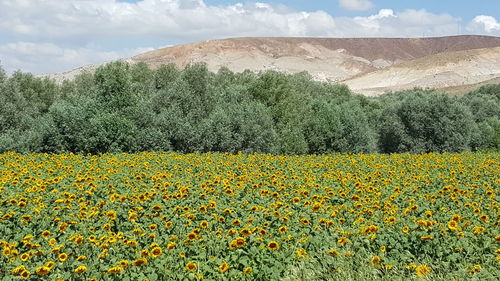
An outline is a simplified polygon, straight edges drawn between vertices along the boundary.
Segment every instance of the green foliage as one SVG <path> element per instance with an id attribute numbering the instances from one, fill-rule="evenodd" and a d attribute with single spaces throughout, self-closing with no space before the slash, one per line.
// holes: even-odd
<path id="1" fill-rule="evenodd" d="M 90 152 L 86 150 L 86 145 L 87 137 L 85 133 L 91 130 L 90 124 L 88 121 L 97 113 L 96 102 L 92 100 L 81 97 L 71 102 L 67 101 L 60 101 L 54 104 L 50 109 L 49 115 L 53 121 L 54 125 L 57 129 L 57 134 L 60 142 L 64 150 L 74 152 Z"/>
<path id="2" fill-rule="evenodd" d="M 95 73 L 94 77 L 97 93 L 97 99 L 102 105 L 104 110 L 119 110 L 134 105 L 135 100 L 131 88 L 132 81 L 131 80 L 131 74 L 128 64 L 121 62 L 113 62 L 98 68 Z"/>
<path id="3" fill-rule="evenodd" d="M 155 89 L 166 89 L 168 88 L 170 83 L 176 80 L 180 76 L 180 72 L 176 67 L 174 64 L 165 64 L 155 71 L 153 75 Z"/>
<path id="4" fill-rule="evenodd" d="M 272 120 L 265 106 L 257 102 L 252 101 L 235 104 L 223 104 L 217 107 L 202 125 L 200 129 L 202 138 L 200 141 L 203 145 L 201 151 L 214 151 L 235 153 L 239 151 L 246 152 L 275 152 L 275 144 L 277 136 L 273 128 Z"/>
<path id="5" fill-rule="evenodd" d="M 474 122 L 473 117 L 468 108 L 462 104 L 455 98 L 433 92 L 428 92 L 419 90 L 415 90 L 410 92 L 400 101 L 390 105 L 382 114 L 381 120 L 380 139 L 381 150 L 384 152 L 404 152 L 408 151 L 413 153 L 432 152 L 457 152 L 471 149 L 470 145 L 477 126 Z"/>
<path id="6" fill-rule="evenodd" d="M 6 80 L 7 76 L 5 71 L 1 66 L 0 64 L 0 83 L 2 83 Z"/>
<path id="7" fill-rule="evenodd" d="M 105 113 L 100 113 L 93 117 L 89 121 L 89 130 L 86 135 L 85 151 L 93 154 L 109 152 L 116 152 L 135 151 L 136 149 L 135 145 L 136 141 L 136 128 L 134 123 L 130 120 L 122 116 L 115 112 L 111 113 L 103 112 Z"/>
<path id="8" fill-rule="evenodd" d="M 312 106 L 313 111 L 309 122 L 306 128 L 305 134 L 307 137 L 307 142 L 311 151 L 318 153 L 328 153 L 336 150 L 335 144 L 336 140 L 340 139 L 343 130 L 338 110 L 337 112 L 338 107 L 332 105 L 322 100 L 316 100 Z"/>
<path id="9" fill-rule="evenodd" d="M 9 82 L 14 84 L 16 88 L 27 102 L 29 107 L 31 107 L 35 110 L 35 114 L 42 114 L 47 112 L 49 108 L 55 100 L 58 95 L 58 89 L 55 83 L 48 79 L 44 79 L 36 78 L 31 74 L 23 73 L 19 72 L 15 72 L 11 78 L 10 78 Z"/>
<path id="10" fill-rule="evenodd" d="M 376 98 L 369 98 L 351 93 L 347 86 L 316 82 L 306 72 L 290 75 L 274 71 L 234 73 L 224 67 L 212 74 L 205 64 L 195 63 L 180 71 L 174 64 L 164 65 L 154 70 L 142 63 L 132 65 L 122 62 L 114 62 L 98 68 L 94 74 L 85 73 L 60 84 L 25 73 L 17 72 L 8 77 L 0 67 L 0 151 L 97 153 L 117 151 L 130 152 L 136 151 L 223 152 L 259 152 L 283 154 L 315 154 L 338 152 L 411 152 L 416 153 L 433 151 L 498 150 L 500 146 L 500 85 L 485 86 L 461 98 L 452 98 L 439 93 L 417 89 L 389 94 Z"/>

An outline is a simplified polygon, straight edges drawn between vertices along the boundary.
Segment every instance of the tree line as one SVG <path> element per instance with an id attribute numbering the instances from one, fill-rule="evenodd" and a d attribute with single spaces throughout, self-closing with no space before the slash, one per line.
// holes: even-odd
<path id="1" fill-rule="evenodd" d="M 281 154 L 315 154 L 336 152 L 369 153 L 373 152 L 392 153 L 454 152 L 484 150 L 500 150 L 500 84 L 484 86 L 461 97 L 454 97 L 431 90 L 416 89 L 388 94 L 372 98 L 352 93 L 348 87 L 313 81 L 307 72 L 291 75 L 273 71 L 234 73 L 223 67 L 216 73 L 210 72 L 204 63 L 192 64 L 181 70 L 171 64 L 153 70 L 143 63 L 131 65 L 121 62 L 113 62 L 100 67 L 93 74 L 85 73 L 61 84 L 18 71 L 8 77 L 0 67 L 0 151 L 35 152 L 57 153 L 61 152 L 90 153 L 154 151 L 203 152 L 255 152 Z"/>

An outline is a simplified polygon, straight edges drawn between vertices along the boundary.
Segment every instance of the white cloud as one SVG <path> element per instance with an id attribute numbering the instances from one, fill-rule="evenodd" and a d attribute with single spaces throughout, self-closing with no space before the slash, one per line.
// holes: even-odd
<path id="1" fill-rule="evenodd" d="M 447 14 L 434 14 L 424 10 L 416 10 L 410 9 L 400 12 L 396 12 L 391 9 L 382 9 L 376 14 L 364 17 L 344 18 L 335 18 L 338 28 L 338 33 L 340 37 L 352 37 L 353 33 L 357 37 L 411 37 L 434 36 L 456 35 L 458 31 L 457 25 L 461 19 L 453 17 Z"/>
<path id="2" fill-rule="evenodd" d="M 452 23 L 456 23 L 456 19 L 454 19 L 451 15 L 447 14 L 434 14 L 429 12 L 424 9 L 416 10 L 410 9 L 403 12 L 399 13 L 398 17 L 401 19 L 402 23 L 410 25 L 430 26 L 433 25 L 446 25 Z"/>
<path id="3" fill-rule="evenodd" d="M 383 20 L 389 18 L 394 18 L 396 17 L 393 10 L 391 9 L 381 9 L 378 14 L 373 15 L 366 17 L 356 17 L 353 19 L 354 23 L 355 24 L 359 25 L 361 27 L 365 30 L 371 32 L 376 32 L 380 31 Z"/>
<path id="4" fill-rule="evenodd" d="M 145 0 L 135 3 L 118 2 L 117 0 L 46 0 L 42 1 L 22 0 L 0 0 L 0 64 L 9 71 L 16 69 L 37 73 L 66 71 L 87 64 L 98 63 L 132 55 L 142 51 L 141 47 L 148 48 L 211 39 L 234 37 L 263 36 L 308 36 L 331 37 L 407 37 L 457 35 L 457 24 L 462 19 L 446 14 L 436 14 L 423 10 L 396 11 L 389 9 L 382 9 L 373 15 L 362 17 L 335 17 L 324 11 L 307 12 L 294 10 L 284 5 L 259 2 L 248 2 L 231 5 L 208 5 L 202 0 Z M 493 17 L 479 16 L 467 26 L 472 33 L 500 34 L 500 25 Z M 354 7 L 367 7 L 370 1 L 342 1 Z"/>
<path id="5" fill-rule="evenodd" d="M 16 70 L 20 70 L 25 71 L 35 69 L 34 73 L 45 73 L 62 72 L 86 65 L 99 63 L 116 60 L 122 58 L 153 50 L 153 48 L 143 48 L 125 49 L 118 51 L 104 51 L 91 46 L 80 48 L 63 48 L 51 43 L 17 42 L 0 45 L 0 56 L 1 62 L 7 72 L 12 72 Z"/>
<path id="6" fill-rule="evenodd" d="M 371 1 L 367 0 L 340 0 L 339 3 L 341 7 L 347 10 L 358 11 L 364 11 L 369 10 L 374 7 L 374 5 Z"/>
<path id="7" fill-rule="evenodd" d="M 481 16 L 476 16 L 469 25 L 468 28 L 471 31 L 482 31 L 487 33 L 491 33 L 496 31 L 500 31 L 500 22 L 496 22 L 498 21 L 493 17 L 492 16 L 480 15 Z"/>

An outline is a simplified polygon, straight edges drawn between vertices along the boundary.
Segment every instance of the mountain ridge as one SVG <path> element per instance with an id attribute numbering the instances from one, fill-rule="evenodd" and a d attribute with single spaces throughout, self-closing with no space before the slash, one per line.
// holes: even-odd
<path id="1" fill-rule="evenodd" d="M 457 55 L 450 55 L 446 61 L 442 59 L 433 62 L 434 56 L 447 53 L 452 54 L 460 53 L 464 56 L 478 57 L 483 52 L 500 54 L 500 37 L 476 35 L 460 35 L 458 36 L 415 38 L 320 38 L 298 37 L 247 37 L 210 40 L 178 45 L 151 51 L 121 60 L 132 64 L 143 62 L 154 68 L 166 63 L 173 63 L 182 68 L 191 63 L 204 62 L 211 71 L 216 71 L 222 67 L 226 67 L 235 72 L 241 72 L 247 69 L 256 72 L 268 70 L 275 70 L 290 73 L 305 71 L 309 72 L 314 80 L 335 83 L 345 83 L 356 92 L 367 95 L 378 95 L 388 91 L 405 89 L 404 85 L 390 85 L 382 88 L 369 85 L 359 85 L 362 81 L 371 82 L 363 76 L 372 77 L 374 73 L 378 73 L 377 79 L 382 80 L 387 79 L 379 73 L 390 73 L 389 70 L 413 61 L 418 62 L 426 61 L 429 66 L 422 71 L 416 62 L 414 68 L 407 69 L 416 82 L 430 76 L 424 71 L 433 72 L 433 63 L 448 65 L 456 64 L 457 68 L 447 67 L 446 72 L 464 72 L 457 67 L 485 70 L 489 69 L 488 61 L 471 59 L 471 64 L 456 63 Z M 473 73 L 474 78 L 469 82 L 465 79 L 455 79 L 453 83 L 445 83 L 439 80 L 453 76 L 452 74 L 432 76 L 436 81 L 428 84 L 449 87 L 479 83 L 483 82 Z M 92 65 L 64 73 L 44 76 L 60 81 L 73 78 L 80 73 L 93 71 L 100 65 Z M 491 64 L 491 73 L 483 73 L 488 80 L 500 77 L 500 71 L 492 64 L 497 62 L 496 58 Z M 473 67 L 473 63 L 481 63 L 481 67 Z M 414 86 L 414 82 L 405 84 Z"/>

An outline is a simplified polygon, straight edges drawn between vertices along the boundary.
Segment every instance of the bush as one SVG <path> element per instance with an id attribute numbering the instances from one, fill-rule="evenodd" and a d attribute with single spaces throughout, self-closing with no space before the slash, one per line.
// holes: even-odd
<path id="1" fill-rule="evenodd" d="M 199 151 L 240 152 L 266 152 L 282 154 L 326 153 L 337 152 L 445 152 L 457 152 L 466 150 L 499 149 L 500 129 L 500 85 L 485 86 L 460 98 L 452 98 L 439 93 L 417 89 L 389 94 L 376 98 L 369 98 L 353 94 L 346 86 L 315 82 L 306 72 L 290 75 L 274 71 L 234 73 L 223 67 L 216 73 L 209 72 L 206 64 L 197 63 L 180 70 L 173 64 L 162 66 L 155 70 L 149 68 L 144 63 L 129 65 L 123 62 L 114 62 L 98 68 L 94 74 L 86 73 L 59 85 L 50 80 L 37 78 L 30 74 L 16 72 L 9 78 L 0 67 L 0 151 L 47 152 L 70 151 L 80 153 L 151 151 L 165 151 L 172 150 L 186 153 Z"/>
<path id="2" fill-rule="evenodd" d="M 457 152 L 471 149 L 470 145 L 477 128 L 472 115 L 468 108 L 457 99 L 433 92 L 418 90 L 407 92 L 407 95 L 403 101 L 393 103 L 382 113 L 380 131 L 380 142 L 381 150 L 388 153 L 395 152 L 410 152 L 414 153 L 431 152 Z"/>

